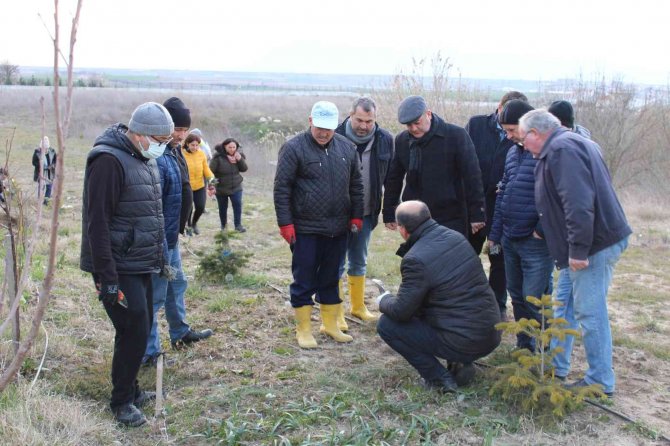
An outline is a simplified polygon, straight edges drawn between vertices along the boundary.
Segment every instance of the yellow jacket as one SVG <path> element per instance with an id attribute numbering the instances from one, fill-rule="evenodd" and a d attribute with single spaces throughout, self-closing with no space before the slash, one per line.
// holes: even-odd
<path id="1" fill-rule="evenodd" d="M 191 153 L 184 149 L 182 149 L 182 153 L 186 161 L 189 172 L 189 180 L 193 191 L 197 191 L 205 187 L 205 178 L 209 179 L 214 177 L 208 165 L 206 155 L 202 150 L 198 150 L 193 153 Z"/>

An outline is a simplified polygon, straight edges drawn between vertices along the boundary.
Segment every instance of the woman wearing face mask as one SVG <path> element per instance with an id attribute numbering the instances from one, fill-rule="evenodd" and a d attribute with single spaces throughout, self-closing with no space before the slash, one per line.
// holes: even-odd
<path id="1" fill-rule="evenodd" d="M 245 172 L 248 168 L 244 154 L 241 153 L 239 144 L 234 138 L 228 138 L 221 143 L 215 146 L 215 155 L 210 163 L 210 167 L 217 180 L 216 191 L 216 196 L 218 204 L 221 229 L 225 230 L 227 222 L 227 216 L 228 198 L 231 202 L 233 207 L 234 222 L 235 228 L 238 232 L 247 232 L 241 223 L 242 205 L 242 183 L 243 179 L 240 172 Z"/>
<path id="2" fill-rule="evenodd" d="M 188 167 L 190 184 L 193 191 L 193 198 L 194 208 L 193 212 L 189 217 L 187 233 L 192 231 L 196 235 L 200 233 L 197 223 L 204 211 L 206 203 L 206 188 L 205 179 L 208 183 L 214 176 L 207 163 L 206 155 L 200 149 L 201 138 L 195 134 L 189 134 L 185 139 L 182 152 L 187 163 Z"/>

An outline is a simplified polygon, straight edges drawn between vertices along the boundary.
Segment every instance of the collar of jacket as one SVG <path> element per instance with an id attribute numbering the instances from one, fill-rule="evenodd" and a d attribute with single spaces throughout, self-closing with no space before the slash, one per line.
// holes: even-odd
<path id="1" fill-rule="evenodd" d="M 345 137 L 346 137 L 346 124 L 350 119 L 350 117 L 348 117 L 336 128 L 335 132 Z M 381 128 L 378 123 L 378 122 L 375 121 L 374 139 L 375 141 L 378 139 Z"/>
<path id="2" fill-rule="evenodd" d="M 497 111 L 493 111 L 495 112 L 489 115 L 488 116 L 488 120 L 487 118 L 489 128 L 493 131 L 498 132 L 498 124 L 499 126 L 498 120 L 498 116 Z"/>
<path id="3" fill-rule="evenodd" d="M 324 146 L 320 144 L 316 141 L 311 133 L 311 130 L 307 130 L 306 133 L 308 140 L 321 149 L 326 150 L 330 148 L 332 144 L 334 137 Z"/>
<path id="4" fill-rule="evenodd" d="M 403 257 L 420 238 L 426 232 L 438 225 L 436 221 L 431 218 L 421 224 L 410 236 L 406 242 L 401 244 L 396 253 L 397 256 Z"/>
<path id="5" fill-rule="evenodd" d="M 538 157 L 538 159 L 545 159 L 548 153 L 546 149 L 551 141 L 558 136 L 564 133 L 569 131 L 568 129 L 561 127 L 559 127 L 559 128 L 553 131 L 546 140 Z"/>

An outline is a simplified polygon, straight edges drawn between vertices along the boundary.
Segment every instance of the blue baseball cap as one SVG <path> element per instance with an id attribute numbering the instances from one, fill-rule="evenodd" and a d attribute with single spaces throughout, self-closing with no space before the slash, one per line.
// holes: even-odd
<path id="1" fill-rule="evenodd" d="M 337 128 L 339 121 L 339 113 L 335 104 L 327 101 L 318 101 L 313 106 L 311 112 L 312 124 L 316 127 L 333 130 Z"/>

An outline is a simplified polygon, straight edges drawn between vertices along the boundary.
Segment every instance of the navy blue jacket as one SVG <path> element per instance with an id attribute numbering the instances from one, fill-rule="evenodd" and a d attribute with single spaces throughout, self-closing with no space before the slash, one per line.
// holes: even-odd
<path id="1" fill-rule="evenodd" d="M 157 159 L 157 164 L 159 169 L 160 175 L 165 232 L 168 248 L 173 249 L 177 244 L 180 227 L 180 213 L 182 205 L 182 186 L 181 175 L 178 158 L 170 147 L 166 147 L 164 154 Z"/>
<path id="2" fill-rule="evenodd" d="M 558 269 L 568 267 L 569 258 L 582 260 L 620 241 L 632 233 L 621 205 L 613 188 L 608 170 L 602 157 L 600 147 L 592 141 L 566 129 L 560 128 L 552 133 L 546 141 L 541 151 L 535 171 L 536 182 L 535 189 L 538 210 L 549 250 Z"/>
<path id="3" fill-rule="evenodd" d="M 496 112 L 488 115 L 478 115 L 471 117 L 465 128 L 473 142 L 478 159 L 480 168 L 485 198 L 486 227 L 482 229 L 486 235 L 491 228 L 497 195 L 497 187 L 503 176 L 507 152 L 510 147 L 514 146 L 514 142 L 508 139 L 498 125 L 498 116 Z"/>
<path id="4" fill-rule="evenodd" d="M 492 226 L 489 235 L 489 239 L 494 242 L 499 243 L 503 235 L 510 239 L 520 239 L 530 236 L 536 229 L 540 235 L 542 230 L 538 226 L 539 218 L 535 204 L 535 182 L 534 171 L 537 161 L 530 153 L 517 144 L 508 150 L 505 165 L 505 169 L 500 189 L 496 202 Z"/>

